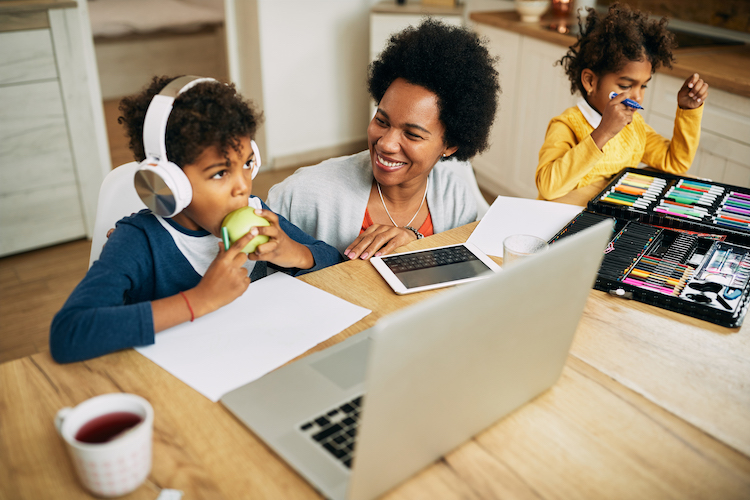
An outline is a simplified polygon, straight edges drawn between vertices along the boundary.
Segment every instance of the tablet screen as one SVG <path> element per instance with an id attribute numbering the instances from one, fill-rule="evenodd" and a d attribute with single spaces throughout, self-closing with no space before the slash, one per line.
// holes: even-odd
<path id="1" fill-rule="evenodd" d="M 382 260 L 407 289 L 473 278 L 492 270 L 463 245 L 454 246 L 432 249 L 411 253 L 383 257 Z"/>

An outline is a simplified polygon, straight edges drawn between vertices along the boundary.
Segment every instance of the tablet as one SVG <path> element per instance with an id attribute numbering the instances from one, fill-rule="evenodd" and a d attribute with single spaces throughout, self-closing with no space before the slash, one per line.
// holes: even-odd
<path id="1" fill-rule="evenodd" d="M 500 271 L 500 267 L 474 245 L 467 243 L 389 255 L 370 258 L 370 262 L 397 294 L 405 294 L 434 289 L 468 282 L 488 277 L 494 272 Z"/>

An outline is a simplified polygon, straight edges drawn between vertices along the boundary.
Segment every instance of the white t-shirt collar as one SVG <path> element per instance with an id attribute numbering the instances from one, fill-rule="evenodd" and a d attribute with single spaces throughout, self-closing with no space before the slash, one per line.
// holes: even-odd
<path id="1" fill-rule="evenodd" d="M 595 129 L 598 127 L 601 121 L 602 117 L 597 110 L 596 110 L 582 97 L 577 101 L 577 106 L 584 116 L 589 124 Z"/>
<path id="2" fill-rule="evenodd" d="M 169 222 L 160 216 L 155 215 L 156 218 L 172 237 L 177 247 L 198 274 L 204 276 L 210 265 L 219 253 L 218 243 L 222 240 L 205 231 L 190 231 L 183 229 L 173 221 Z M 258 209 L 262 208 L 261 200 L 257 197 L 249 197 L 248 202 L 248 206 Z M 243 265 L 250 275 L 256 262 L 248 260 Z"/>

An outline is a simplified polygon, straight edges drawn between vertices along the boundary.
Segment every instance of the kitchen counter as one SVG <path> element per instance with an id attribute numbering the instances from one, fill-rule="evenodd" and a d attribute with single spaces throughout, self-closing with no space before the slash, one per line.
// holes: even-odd
<path id="1" fill-rule="evenodd" d="M 750 45 L 745 45 L 714 46 L 676 49 L 675 54 L 676 61 L 671 68 L 660 68 L 658 72 L 684 79 L 696 71 L 712 87 L 750 98 Z M 475 12 L 469 15 L 472 21 L 507 30 L 548 42 L 567 47 L 576 42 L 576 36 L 560 33 L 550 30 L 547 26 L 555 20 L 550 14 L 537 23 L 522 23 L 518 14 L 513 10 L 512 11 Z"/>
<path id="2" fill-rule="evenodd" d="M 77 7 L 77 2 L 73 0 L 4 0 L 0 2 L 0 14 L 5 14 L 17 12 L 45 11 L 50 9 L 63 8 L 73 8 Z"/>
<path id="3" fill-rule="evenodd" d="M 432 5 L 414 1 L 408 1 L 403 4 L 398 4 L 392 0 L 383 0 L 372 7 L 371 12 L 375 13 L 386 14 L 436 15 L 434 16 L 447 15 L 463 15 L 464 9 L 464 4 L 452 6 Z"/>

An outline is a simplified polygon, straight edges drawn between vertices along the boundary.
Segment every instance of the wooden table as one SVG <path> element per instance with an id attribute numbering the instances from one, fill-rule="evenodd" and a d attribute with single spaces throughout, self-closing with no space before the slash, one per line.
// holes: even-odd
<path id="1" fill-rule="evenodd" d="M 387 499 L 599 498 L 750 498 L 750 326 L 729 330 L 699 320 L 592 290 L 562 377 L 555 386 L 386 495 Z M 155 408 L 154 467 L 146 483 L 126 499 L 155 499 L 161 487 L 184 490 L 186 499 L 278 499 L 319 498 L 319 494 L 219 404 L 213 403 L 135 351 L 127 350 L 85 362 L 58 366 L 46 352 L 0 365 L 0 499 L 89 498 L 76 481 L 74 470 L 52 423 L 56 411 L 102 393 L 122 391 L 143 395 Z M 404 296 L 394 295 L 368 262 L 353 261 L 304 276 L 302 280 L 375 312 L 313 350 L 321 349 L 368 327 L 384 315 L 440 291 Z M 412 243 L 408 250 L 466 240 L 476 223 Z"/>

